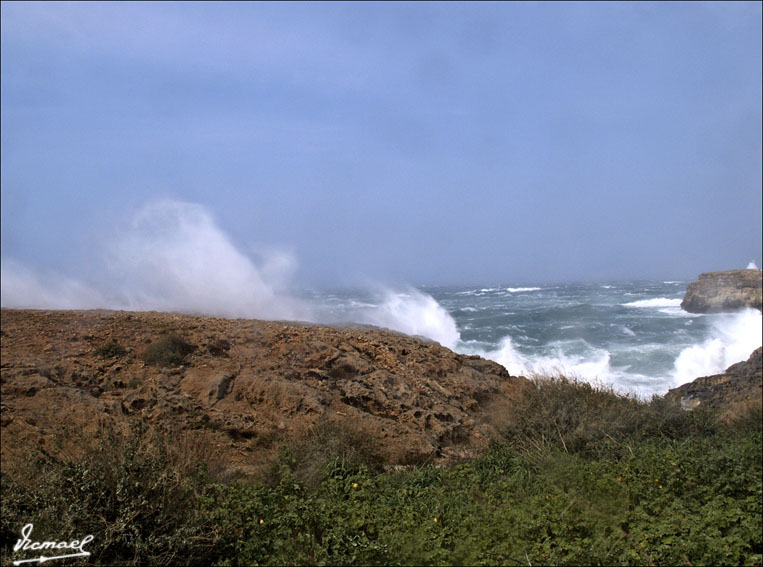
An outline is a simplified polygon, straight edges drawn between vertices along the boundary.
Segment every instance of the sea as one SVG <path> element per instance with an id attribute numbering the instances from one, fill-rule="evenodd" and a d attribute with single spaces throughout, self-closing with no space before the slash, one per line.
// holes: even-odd
<path id="1" fill-rule="evenodd" d="M 504 366 L 510 374 L 523 376 L 560 375 L 593 383 L 645 399 L 700 377 L 720 373 L 733 363 L 745 360 L 762 342 L 761 312 L 755 309 L 716 314 L 691 314 L 679 307 L 689 281 L 614 281 L 610 282 L 524 285 L 456 286 L 422 286 L 400 290 L 312 290 L 309 300 L 319 311 L 317 318 L 326 322 L 353 322 L 371 324 L 434 340 L 459 353 L 480 355 Z"/>

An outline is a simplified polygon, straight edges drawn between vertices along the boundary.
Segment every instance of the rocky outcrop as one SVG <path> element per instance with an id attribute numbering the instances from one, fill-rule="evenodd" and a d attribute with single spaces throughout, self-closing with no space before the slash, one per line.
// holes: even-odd
<path id="1" fill-rule="evenodd" d="M 731 366 L 722 374 L 698 378 L 691 382 L 669 391 L 667 395 L 679 400 L 685 409 L 692 409 L 700 405 L 719 408 L 727 415 L 733 415 L 739 408 L 752 404 L 761 405 L 763 390 L 763 346 L 754 351 L 747 361 L 737 363 Z"/>
<path id="2" fill-rule="evenodd" d="M 753 269 L 705 273 L 700 275 L 698 281 L 688 285 L 686 293 L 681 305 L 684 310 L 691 313 L 707 313 L 738 310 L 747 307 L 763 309 L 762 270 Z"/>
<path id="3" fill-rule="evenodd" d="M 511 411 L 511 403 L 528 382 L 523 378 L 511 377 L 501 365 L 477 357 L 457 354 L 437 344 L 374 328 L 343 329 L 314 325 L 135 312 L 2 310 L 2 403 L 1 442 L 3 467 L 11 457 L 27 458 L 32 445 L 70 454 L 83 450 L 101 422 L 124 425 L 141 419 L 187 440 L 204 433 L 223 461 L 235 470 L 253 472 L 286 440 L 298 437 L 322 421 L 342 422 L 378 440 L 382 458 L 389 464 L 419 462 L 423 459 L 446 461 L 472 456 L 488 442 L 491 432 Z M 180 365 L 164 367 L 146 363 L 176 345 L 180 345 Z"/>

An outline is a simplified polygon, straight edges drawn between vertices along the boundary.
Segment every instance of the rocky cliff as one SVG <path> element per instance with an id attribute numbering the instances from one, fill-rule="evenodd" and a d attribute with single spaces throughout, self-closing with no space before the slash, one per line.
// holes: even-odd
<path id="1" fill-rule="evenodd" d="M 125 424 L 138 418 L 171 432 L 186 442 L 204 434 L 224 462 L 242 472 L 252 472 L 276 451 L 284 439 L 298 437 L 322 420 L 348 424 L 379 441 L 385 463 L 416 463 L 426 459 L 446 461 L 470 456 L 487 444 L 491 431 L 511 412 L 512 401 L 528 382 L 523 378 L 511 377 L 502 366 L 475 356 L 459 355 L 439 345 L 392 332 L 364 327 L 342 329 L 313 325 L 134 312 L 2 310 L 1 439 L 3 466 L 12 455 L 25 459 L 32 446 L 41 446 L 52 453 L 83 451 L 86 438 L 94 436 L 99 423 Z"/>
<path id="2" fill-rule="evenodd" d="M 748 269 L 706 273 L 700 275 L 697 282 L 689 284 L 681 306 L 686 311 L 693 313 L 707 313 L 736 310 L 746 307 L 763 308 L 763 278 L 761 270 L 755 269 Z"/>
<path id="3" fill-rule="evenodd" d="M 700 378 L 669 391 L 667 396 L 677 398 L 686 409 L 692 409 L 700 405 L 712 407 L 721 409 L 723 414 L 732 415 L 744 406 L 755 404 L 760 408 L 763 398 L 763 346 L 754 351 L 747 361 L 737 363 L 729 367 L 724 373 Z"/>

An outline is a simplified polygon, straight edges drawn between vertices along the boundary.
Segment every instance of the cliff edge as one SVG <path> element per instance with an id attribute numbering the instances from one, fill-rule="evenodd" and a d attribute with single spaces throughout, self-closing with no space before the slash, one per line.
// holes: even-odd
<path id="1" fill-rule="evenodd" d="M 681 304 L 682 309 L 691 313 L 710 313 L 736 310 L 748 307 L 763 309 L 763 277 L 760 269 L 746 269 L 705 273 L 700 275 L 697 281 L 689 284 L 684 298 Z"/>

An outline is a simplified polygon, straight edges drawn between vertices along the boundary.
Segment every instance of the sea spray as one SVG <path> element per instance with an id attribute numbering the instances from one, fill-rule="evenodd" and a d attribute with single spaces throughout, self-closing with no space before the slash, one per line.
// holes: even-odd
<path id="1" fill-rule="evenodd" d="M 148 204 L 113 241 L 102 279 L 112 284 L 98 286 L 61 274 L 36 271 L 5 257 L 2 262 L 2 303 L 3 307 L 147 309 L 262 319 L 294 319 L 324 323 L 353 322 L 370 324 L 434 340 L 459 352 L 482 355 L 498 362 L 515 375 L 562 374 L 608 385 L 618 390 L 649 396 L 700 376 L 721 372 L 729 365 L 745 359 L 761 342 L 761 312 L 749 309 L 738 313 L 702 315 L 688 313 L 679 308 L 685 285 L 677 280 L 579 284 L 482 286 L 438 288 L 384 288 L 372 284 L 361 290 L 296 295 L 291 292 L 295 258 L 283 253 L 248 255 L 239 249 L 202 205 L 167 200 Z"/>
<path id="2" fill-rule="evenodd" d="M 111 280 L 115 282 L 106 294 L 81 281 L 59 274 L 44 278 L 31 269 L 10 259 L 3 259 L 2 280 L 2 303 L 3 307 L 65 309 L 84 308 L 99 308 L 172 311 L 230 317 L 298 320 L 316 322 L 335 322 L 319 304 L 297 297 L 289 291 L 295 260 L 290 255 L 271 251 L 262 254 L 259 263 L 239 250 L 205 207 L 197 204 L 165 199 L 146 204 L 131 220 L 127 228 L 112 240 L 106 262 Z M 430 296 L 413 288 L 395 290 L 374 285 L 374 303 L 352 302 L 343 320 L 375 325 L 412 335 L 422 336 L 452 348 L 459 342 L 459 332 L 451 315 Z"/>
<path id="3" fill-rule="evenodd" d="M 574 354 L 565 350 L 564 344 L 549 345 L 545 352 L 540 352 L 530 355 L 522 353 L 516 346 L 510 335 L 502 338 L 497 349 L 492 350 L 470 349 L 466 344 L 464 349 L 474 354 L 479 354 L 504 366 L 510 374 L 526 376 L 557 376 L 562 375 L 571 378 L 577 378 L 589 381 L 600 381 L 610 376 L 612 372 L 610 366 L 610 354 L 604 349 L 596 348 L 584 343 L 584 354 Z"/>
<path id="4" fill-rule="evenodd" d="M 83 282 L 62 274 L 49 272 L 44 274 L 10 258 L 3 258 L 0 268 L 0 305 L 9 308 L 68 309 L 77 309 L 102 307 L 108 303 L 100 291 Z"/>
<path id="5" fill-rule="evenodd" d="M 113 273 L 123 282 L 122 291 L 128 308 L 191 312 L 230 317 L 311 320 L 310 308 L 282 288 L 294 263 L 289 258 L 273 259 L 261 265 L 239 251 L 205 208 L 196 204 L 163 199 L 147 205 L 136 216 L 127 231 L 114 243 L 110 266 Z"/>
<path id="6" fill-rule="evenodd" d="M 683 350 L 675 360 L 673 378 L 675 387 L 699 377 L 721 373 L 731 365 L 747 359 L 752 352 L 762 344 L 763 337 L 761 312 L 756 309 L 748 308 L 738 312 L 712 315 L 712 329 L 709 337 L 700 344 L 694 345 Z"/>
<path id="7" fill-rule="evenodd" d="M 384 291 L 381 303 L 377 306 L 366 308 L 357 312 L 360 321 L 382 327 L 388 328 L 414 336 L 423 336 L 438 342 L 447 348 L 455 349 L 460 339 L 460 335 L 455 320 L 434 298 L 413 288 L 409 288 L 402 291 L 388 289 Z"/>

